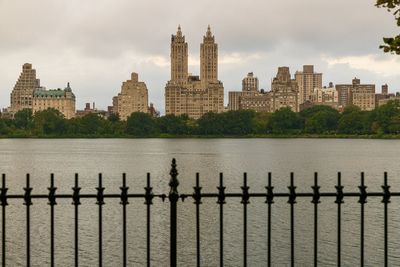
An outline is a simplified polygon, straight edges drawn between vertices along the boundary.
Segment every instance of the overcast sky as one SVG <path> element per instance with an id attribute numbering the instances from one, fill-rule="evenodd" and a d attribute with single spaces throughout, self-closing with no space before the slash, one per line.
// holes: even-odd
<path id="1" fill-rule="evenodd" d="M 374 7 L 375 0 L 267 0 L 203 0 L 199 1 L 169 0 L 148 0 L 144 1 L 122 0 L 37 0 L 33 1 L 11 0 L 0 0 L 0 108 L 9 106 L 9 96 L 25 62 L 32 63 L 43 86 L 50 88 L 64 87 L 68 81 L 77 97 L 77 109 L 82 109 L 85 102 L 96 102 L 96 106 L 103 109 L 112 104 L 112 97 L 120 91 L 122 81 L 129 79 L 131 72 L 138 72 L 140 80 L 146 82 L 149 92 L 149 99 L 163 114 L 164 110 L 164 87 L 170 76 L 170 38 L 180 24 L 189 46 L 189 72 L 199 75 L 199 54 L 200 44 L 209 24 L 219 46 L 219 79 L 224 83 L 226 104 L 228 91 L 241 89 L 241 79 L 249 72 L 253 71 L 260 81 L 260 87 L 269 90 L 271 79 L 275 76 L 278 66 L 289 66 L 292 75 L 305 64 L 314 64 L 316 72 L 323 72 L 323 84 L 350 83 L 355 76 L 361 79 L 361 83 L 375 83 L 379 92 L 382 84 L 387 83 L 391 92 L 400 91 L 400 56 L 383 54 L 379 47 L 383 36 L 393 36 L 399 32 L 392 15 L 384 9 Z"/>

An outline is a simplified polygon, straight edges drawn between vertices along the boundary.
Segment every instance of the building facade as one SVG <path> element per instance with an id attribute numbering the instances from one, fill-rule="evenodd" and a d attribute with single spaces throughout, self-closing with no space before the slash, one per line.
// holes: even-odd
<path id="1" fill-rule="evenodd" d="M 32 110 L 33 100 L 33 96 L 34 90 L 40 87 L 40 80 L 36 78 L 36 70 L 32 68 L 32 64 L 28 63 L 25 63 L 22 68 L 22 71 L 11 93 L 11 105 L 8 111 L 12 114 L 14 114 L 18 111 L 27 108 Z"/>
<path id="2" fill-rule="evenodd" d="M 264 90 L 258 91 L 258 79 L 251 71 L 242 81 L 242 91 L 229 91 L 229 97 L 228 110 L 238 110 L 242 109 L 247 110 L 254 110 L 257 112 L 270 112 L 270 103 L 271 101 L 269 93 L 265 93 Z"/>
<path id="3" fill-rule="evenodd" d="M 182 33 L 180 25 L 176 35 L 172 35 L 171 40 L 171 78 L 167 83 L 165 90 L 165 104 L 166 114 L 170 114 L 179 115 L 186 114 L 190 117 L 196 119 L 200 118 L 204 113 L 211 112 L 220 113 L 224 111 L 224 90 L 222 82 L 218 80 L 218 47 L 215 41 L 215 37 L 212 35 L 210 27 L 208 27 L 206 34 L 203 38 L 203 42 L 200 47 L 200 76 L 188 75 L 188 46 L 185 41 L 185 37 Z"/>
<path id="4" fill-rule="evenodd" d="M 298 84 L 295 79 L 291 79 L 290 71 L 288 67 L 279 67 L 276 77 L 273 80 L 271 86 L 271 112 L 278 110 L 285 107 L 289 107 L 293 112 L 298 112 L 299 108 L 298 99 Z"/>
<path id="5" fill-rule="evenodd" d="M 35 89 L 33 93 L 32 104 L 32 112 L 34 113 L 45 110 L 51 108 L 55 109 L 59 111 L 63 114 L 66 119 L 70 119 L 75 117 L 75 109 L 76 101 L 74 93 L 73 95 L 69 82 L 66 88 L 62 89 L 58 88 L 59 89 L 53 89 L 47 90 L 43 87 Z"/>
<path id="6" fill-rule="evenodd" d="M 242 91 L 245 92 L 257 92 L 259 88 L 259 83 L 258 78 L 254 76 L 253 72 L 249 72 L 246 77 L 242 80 Z"/>
<path id="7" fill-rule="evenodd" d="M 336 89 L 338 92 L 338 103 L 340 108 L 344 108 L 349 105 L 354 105 L 360 107 L 361 110 L 373 110 L 375 107 L 375 84 L 361 84 L 360 79 L 355 78 L 352 80 L 352 84 L 337 84 Z"/>
<path id="8" fill-rule="evenodd" d="M 308 100 L 310 100 L 310 102 L 314 91 L 314 88 L 322 88 L 322 73 L 315 73 L 314 70 L 314 66 L 312 65 L 304 65 L 303 67 L 303 71 L 297 71 L 295 74 L 295 79 L 297 83 L 298 87 L 298 103 L 301 104 Z"/>
<path id="9" fill-rule="evenodd" d="M 117 96 L 113 97 L 113 112 L 118 113 L 121 120 L 125 120 L 134 112 L 140 112 L 147 113 L 149 112 L 148 101 L 148 91 L 147 87 L 145 83 L 140 81 L 137 73 L 131 73 L 131 79 L 124 82 L 121 87 L 121 92 Z"/>
<path id="10" fill-rule="evenodd" d="M 311 97 L 311 102 L 315 105 L 325 105 L 330 106 L 333 108 L 338 109 L 338 104 L 339 98 L 338 91 L 334 88 L 332 84 L 331 83 L 329 87 L 319 88 L 315 88 Z"/>

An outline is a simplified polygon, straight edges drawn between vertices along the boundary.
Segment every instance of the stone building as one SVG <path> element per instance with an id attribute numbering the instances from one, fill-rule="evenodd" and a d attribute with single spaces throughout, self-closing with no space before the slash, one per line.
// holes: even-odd
<path id="1" fill-rule="evenodd" d="M 185 41 L 185 37 L 182 33 L 180 25 L 176 35 L 172 35 L 171 40 L 171 78 L 167 83 L 165 89 L 165 104 L 166 114 L 172 114 L 177 115 L 186 114 L 192 118 L 197 119 L 207 112 L 212 112 L 219 113 L 224 111 L 224 90 L 222 82 L 218 80 L 218 46 L 215 42 L 215 39 L 211 32 L 210 27 L 208 27 L 206 34 L 203 38 L 203 42 L 200 47 L 200 76 L 189 75 L 188 70 L 188 46 Z"/>
<path id="2" fill-rule="evenodd" d="M 75 115 L 75 95 L 73 94 L 69 83 L 68 83 L 66 88 L 62 89 L 58 88 L 59 89 L 53 89 L 47 90 L 43 87 L 38 88 L 34 90 L 33 94 L 32 103 L 32 112 L 34 113 L 51 108 L 55 109 L 59 111 L 63 114 L 66 119 L 72 119 Z"/>
<path id="3" fill-rule="evenodd" d="M 245 92 L 254 92 L 258 91 L 259 83 L 258 78 L 254 76 L 253 72 L 249 72 L 246 77 L 242 80 L 242 91 Z"/>
<path id="4" fill-rule="evenodd" d="M 311 102 L 315 105 L 326 105 L 336 109 L 338 108 L 338 93 L 336 89 L 334 88 L 332 83 L 330 83 L 329 87 L 319 88 L 314 88 L 313 93 L 311 96 Z"/>
<path id="5" fill-rule="evenodd" d="M 311 100 L 312 95 L 314 91 L 314 88 L 322 88 L 322 73 L 315 73 L 314 70 L 314 66 L 312 65 L 304 65 L 303 67 L 303 71 L 297 71 L 295 74 L 295 79 L 298 85 L 298 103 L 301 104 L 308 100 Z"/>
<path id="6" fill-rule="evenodd" d="M 121 92 L 117 96 L 113 97 L 113 112 L 118 113 L 121 120 L 125 120 L 134 112 L 139 112 L 148 113 L 148 91 L 147 87 L 145 83 L 140 81 L 137 73 L 131 73 L 131 79 L 124 82 L 121 87 Z"/>
<path id="7" fill-rule="evenodd" d="M 32 104 L 34 90 L 40 87 L 40 80 L 36 78 L 36 70 L 32 68 L 32 64 L 25 63 L 22 68 L 22 72 L 19 77 L 11 93 L 11 105 L 8 111 L 12 114 L 15 114 L 16 112 L 25 108 L 32 109 Z"/>
<path id="8" fill-rule="evenodd" d="M 254 110 L 258 112 L 270 112 L 270 94 L 264 92 L 264 90 L 258 91 L 258 78 L 254 76 L 253 72 L 250 72 L 242 81 L 242 91 L 229 91 L 229 97 L 228 110 L 237 110 L 241 109 Z"/>
<path id="9" fill-rule="evenodd" d="M 276 76 L 273 80 L 271 86 L 271 112 L 278 110 L 285 107 L 290 107 L 293 112 L 298 112 L 299 108 L 298 101 L 298 84 L 296 80 L 292 79 L 290 74 L 289 67 L 279 67 L 278 72 Z"/>
<path id="10" fill-rule="evenodd" d="M 338 100 L 339 108 L 344 108 L 349 105 L 354 105 L 360 107 L 361 110 L 373 110 L 375 107 L 375 84 L 361 84 L 359 79 L 355 78 L 352 80 L 352 84 L 337 84 L 336 89 L 338 92 Z"/>

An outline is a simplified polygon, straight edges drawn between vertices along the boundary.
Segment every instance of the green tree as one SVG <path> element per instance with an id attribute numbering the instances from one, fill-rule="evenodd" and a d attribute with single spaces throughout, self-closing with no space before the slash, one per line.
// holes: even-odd
<path id="1" fill-rule="evenodd" d="M 101 117 L 98 114 L 94 113 L 89 113 L 77 121 L 78 127 L 78 133 L 86 135 L 100 135 L 105 133 L 105 119 Z"/>
<path id="2" fill-rule="evenodd" d="M 213 112 L 207 112 L 197 121 L 198 125 L 198 133 L 204 135 L 221 135 L 225 132 L 224 131 L 223 119 L 221 115 Z"/>
<path id="3" fill-rule="evenodd" d="M 361 111 L 360 108 L 354 106 L 346 107 L 338 123 L 338 132 L 345 134 L 369 134 L 371 131 L 371 113 L 367 111 Z"/>
<path id="4" fill-rule="evenodd" d="M 67 127 L 63 114 L 59 111 L 52 108 L 50 108 L 45 110 L 36 112 L 33 119 L 34 126 L 34 130 L 37 134 L 52 135 L 62 135 L 66 133 Z"/>
<path id="5" fill-rule="evenodd" d="M 2 119 L 0 119 L 0 135 L 5 136 L 6 136 L 10 133 L 11 129 L 10 128 L 7 124 L 6 120 Z"/>
<path id="6" fill-rule="evenodd" d="M 251 110 L 238 110 L 236 111 L 229 111 L 225 113 L 219 114 L 223 123 L 223 133 L 227 135 L 245 135 L 249 134 L 254 133 L 253 124 L 253 120 L 255 116 L 255 111 Z"/>
<path id="7" fill-rule="evenodd" d="M 25 130 L 30 129 L 33 125 L 33 120 L 32 109 L 23 109 L 18 111 L 17 111 L 15 115 L 14 116 L 14 122 L 15 126 L 19 129 L 23 129 Z"/>
<path id="8" fill-rule="evenodd" d="M 339 118 L 340 117 L 338 111 L 328 106 L 318 105 L 311 108 L 302 111 L 299 115 L 303 118 L 304 124 L 305 132 L 310 133 L 325 133 L 337 131 L 336 130 Z"/>
<path id="9" fill-rule="evenodd" d="M 164 116 L 157 119 L 157 123 L 158 127 L 159 128 L 161 133 L 163 133 L 175 135 L 186 135 L 190 133 L 190 129 L 188 124 L 189 118 L 186 114 L 184 115 L 176 116 L 172 114 L 169 114 Z"/>
<path id="10" fill-rule="evenodd" d="M 282 108 L 274 112 L 271 116 L 268 122 L 267 127 L 267 131 L 270 132 L 279 134 L 286 133 L 297 133 L 301 131 L 302 127 L 302 123 L 301 119 L 298 114 L 294 112 L 288 107 L 284 108 Z"/>
<path id="11" fill-rule="evenodd" d="M 268 123 L 271 116 L 271 113 L 265 112 L 257 112 L 254 117 L 253 120 L 253 129 L 254 133 L 259 134 L 265 134 L 266 132 Z"/>
<path id="12" fill-rule="evenodd" d="M 155 121 L 151 115 L 146 113 L 138 112 L 134 112 L 127 118 L 126 129 L 126 133 L 130 135 L 141 137 L 151 136 L 152 135 L 157 134 L 157 126 Z"/>
<path id="13" fill-rule="evenodd" d="M 397 22 L 397 26 L 400 26 L 400 0 L 377 0 L 376 2 L 376 6 L 385 8 L 390 12 L 392 12 L 395 17 L 395 19 Z M 391 37 L 387 37 L 383 38 L 384 44 L 379 47 L 386 53 L 390 52 L 395 54 L 400 55 L 400 35 L 396 35 L 398 36 Z"/>
<path id="14" fill-rule="evenodd" d="M 398 129 L 399 127 L 398 123 L 398 119 L 400 115 L 400 101 L 396 100 L 391 100 L 393 101 L 388 101 L 388 103 L 377 108 L 373 111 L 373 119 L 376 124 L 378 128 L 378 131 L 382 133 L 398 133 Z"/>

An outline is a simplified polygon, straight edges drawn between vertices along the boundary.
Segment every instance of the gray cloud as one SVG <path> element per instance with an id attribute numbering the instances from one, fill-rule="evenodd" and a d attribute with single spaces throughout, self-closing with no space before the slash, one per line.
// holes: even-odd
<path id="1" fill-rule="evenodd" d="M 99 107 L 104 108 L 111 103 L 111 97 L 117 93 L 123 80 L 127 79 L 132 71 L 139 72 L 140 78 L 147 83 L 151 100 L 160 110 L 164 110 L 164 86 L 169 77 L 169 57 L 170 35 L 176 31 L 177 24 L 181 24 L 189 45 L 189 52 L 192 59 L 198 59 L 200 43 L 209 23 L 218 41 L 220 56 L 219 78 L 224 82 L 225 90 L 240 89 L 241 79 L 248 71 L 254 71 L 259 78 L 262 87 L 268 89 L 278 66 L 285 65 L 290 66 L 292 74 L 304 64 L 315 64 L 316 70 L 324 73 L 324 83 L 331 81 L 338 83 L 349 82 L 353 76 L 359 76 L 362 80 L 378 84 L 388 82 L 392 91 L 400 89 L 400 74 L 385 75 L 373 66 L 362 67 L 347 60 L 361 62 L 372 55 L 376 61 L 389 62 L 395 56 L 382 54 L 378 47 L 383 36 L 389 36 L 398 32 L 391 14 L 374 6 L 374 0 L 331 1 L 321 0 L 285 1 L 273 0 L 269 1 L 257 0 L 250 1 L 224 0 L 185 1 L 181 0 L 164 1 L 158 0 L 141 1 L 121 0 L 116 1 L 106 0 L 69 1 L 53 0 L 24 1 L 20 0 L 0 1 L 0 107 L 9 106 L 9 95 L 24 63 L 31 62 L 37 70 L 38 76 L 46 87 L 61 87 L 69 80 L 78 99 L 77 107 L 82 109 L 83 103 L 96 101 Z M 191 72 L 198 73 L 199 69 L 195 62 L 190 67 Z M 327 63 L 327 59 L 341 59 L 335 64 Z M 392 63 L 400 65 L 400 61 Z"/>

